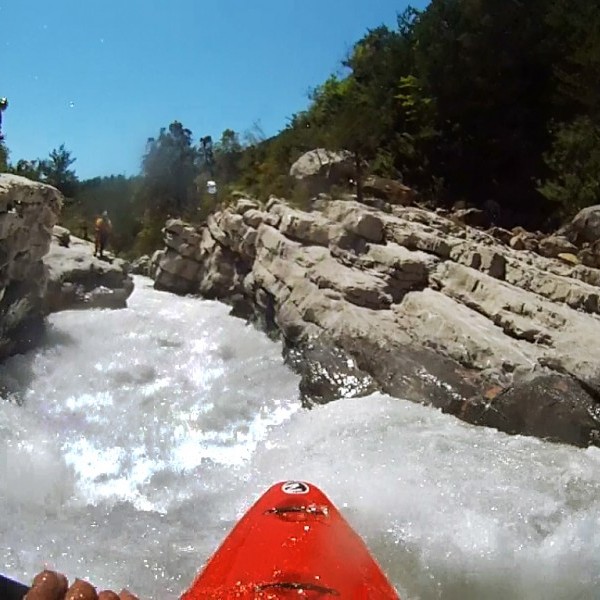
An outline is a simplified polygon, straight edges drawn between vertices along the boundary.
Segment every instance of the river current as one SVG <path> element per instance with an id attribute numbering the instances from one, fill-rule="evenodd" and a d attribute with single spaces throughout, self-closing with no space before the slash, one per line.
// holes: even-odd
<path id="1" fill-rule="evenodd" d="M 127 310 L 68 311 L 51 316 L 44 346 L 26 355 L 12 357 L 0 369 L 0 571 L 24 581 L 46 566 L 92 581 L 97 587 L 129 588 L 145 600 L 175 600 L 244 511 L 275 481 L 303 478 L 320 486 L 362 536 L 404 600 L 541 599 L 597 600 L 600 596 L 600 453 L 471 426 L 429 408 L 381 395 L 342 400 L 308 411 L 299 407 L 297 377 L 283 365 L 280 345 L 229 314 L 222 304 L 153 291 L 150 280 L 138 278 Z"/>

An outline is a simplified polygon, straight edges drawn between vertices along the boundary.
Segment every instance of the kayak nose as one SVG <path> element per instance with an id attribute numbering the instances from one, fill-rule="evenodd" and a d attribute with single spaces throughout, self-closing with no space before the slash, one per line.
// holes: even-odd
<path id="1" fill-rule="evenodd" d="M 310 505 L 282 505 L 269 509 L 265 514 L 275 515 L 285 521 L 292 522 L 317 522 L 327 520 L 329 513 L 327 505 L 308 504 Z"/>

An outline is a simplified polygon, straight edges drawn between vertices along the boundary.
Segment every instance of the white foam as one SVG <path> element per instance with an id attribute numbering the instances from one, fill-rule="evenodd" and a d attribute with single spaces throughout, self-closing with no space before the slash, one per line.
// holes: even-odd
<path id="1" fill-rule="evenodd" d="M 600 585 L 600 452 L 556 445 L 470 426 L 428 408 L 379 395 L 341 401 L 309 411 L 300 410 L 297 395 L 298 379 L 282 365 L 280 346 L 238 320 L 228 317 L 225 305 L 156 292 L 140 277 L 128 310 L 64 312 L 52 316 L 48 345 L 25 357 L 16 357 L 0 368 L 0 374 L 21 406 L 0 401 L 0 514 L 15 517 L 0 520 L 0 569 L 25 580 L 46 564 L 65 570 L 72 577 L 88 577 L 99 586 L 130 587 L 148 600 L 176 598 L 236 520 L 267 486 L 281 479 L 307 479 L 322 487 L 361 533 L 406 600 L 482 598 L 592 599 Z"/>

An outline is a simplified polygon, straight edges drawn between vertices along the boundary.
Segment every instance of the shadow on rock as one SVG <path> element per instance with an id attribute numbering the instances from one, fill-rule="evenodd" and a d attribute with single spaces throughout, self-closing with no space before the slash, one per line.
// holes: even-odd
<path id="1" fill-rule="evenodd" d="M 591 444 L 600 445 L 600 403 L 573 378 L 565 375 L 555 374 L 544 374 L 522 383 L 516 384 L 492 398 L 483 398 L 466 404 L 461 417 L 476 424 L 490 426 L 512 434 L 531 435 L 551 441 L 566 442 L 577 446 L 586 447 Z"/>

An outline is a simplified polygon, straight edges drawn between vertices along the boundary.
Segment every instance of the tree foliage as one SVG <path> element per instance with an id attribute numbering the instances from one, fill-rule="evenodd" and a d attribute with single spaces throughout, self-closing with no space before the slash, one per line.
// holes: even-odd
<path id="1" fill-rule="evenodd" d="M 74 197 L 77 187 L 78 179 L 74 170 L 69 167 L 77 160 L 72 155 L 65 147 L 63 143 L 58 148 L 51 151 L 48 159 L 40 161 L 33 161 L 30 167 L 34 173 L 39 171 L 39 175 L 42 181 L 54 186 L 58 189 L 68 198 Z"/>
<path id="2" fill-rule="evenodd" d="M 9 162 L 8 160 L 9 156 L 9 152 L 6 146 L 3 141 L 0 141 L 0 172 L 4 172 L 8 171 L 9 167 Z"/>
<path id="3" fill-rule="evenodd" d="M 199 151 L 192 143 L 192 132 L 176 120 L 166 128 L 161 129 L 157 138 L 149 138 L 147 144 L 147 150 L 142 162 L 141 182 L 138 198 L 141 203 L 148 206 L 152 206 L 153 210 L 158 213 L 182 216 L 194 208 L 197 202 L 196 187 L 194 181 L 198 171 Z"/>
<path id="4" fill-rule="evenodd" d="M 581 208 L 600 203 L 600 127 L 588 116 L 576 118 L 572 123 L 562 125 L 557 129 L 551 150 L 546 154 L 546 160 L 554 175 L 543 183 L 540 187 L 540 191 L 546 198 L 559 203 L 562 212 L 566 216 L 570 216 Z"/>
<path id="5" fill-rule="evenodd" d="M 352 152 L 359 176 L 357 191 L 361 194 L 362 170 L 403 180 L 436 202 L 449 203 L 460 200 L 484 207 L 490 201 L 500 206 L 504 225 L 521 224 L 541 226 L 552 211 L 565 215 L 587 205 L 600 202 L 600 3 L 587 0 L 432 0 L 423 12 L 410 8 L 399 14 L 395 27 L 375 27 L 358 40 L 338 70 L 310 93 L 308 105 L 290 118 L 286 128 L 267 140 L 258 125 L 244 134 L 227 129 L 216 139 L 205 135 L 195 146 L 191 131 L 176 120 L 149 140 L 138 179 L 103 178 L 78 184 L 73 211 L 85 218 L 106 207 L 123 233 L 122 251 L 148 252 L 161 243 L 160 230 L 167 215 L 201 220 L 225 201 L 230 190 L 241 189 L 265 200 L 270 194 L 287 196 L 302 204 L 305 200 L 289 175 L 290 166 L 304 152 L 319 147 Z M 19 161 L 16 166 L 7 165 L 7 149 L 0 146 L 0 165 L 34 178 L 56 182 L 63 190 L 75 185 L 71 154 L 62 146 L 45 161 Z M 208 179 L 216 179 L 220 193 L 208 197 L 205 192 Z"/>
<path id="6" fill-rule="evenodd" d="M 311 93 L 309 108 L 293 116 L 287 128 L 259 149 L 254 148 L 242 157 L 242 180 L 250 180 L 259 193 L 266 194 L 302 151 L 321 146 L 348 150 L 367 161 L 372 172 L 400 178 L 441 202 L 464 200 L 480 207 L 491 201 L 500 205 L 508 221 L 540 225 L 557 201 L 575 207 L 593 200 L 590 189 L 599 121 L 600 87 L 600 4 L 583 0 L 433 0 L 424 11 L 409 8 L 398 16 L 397 28 L 380 27 L 370 30 L 357 42 L 343 64 L 344 71 L 327 79 Z M 580 189 L 573 179 L 564 187 L 570 172 L 566 161 L 578 156 Z M 589 119 L 587 131 L 581 119 Z"/>
<path id="7" fill-rule="evenodd" d="M 558 85 L 555 95 L 557 107 L 555 123 L 549 128 L 553 136 L 551 149 L 544 155 L 550 173 L 538 190 L 548 199 L 558 203 L 561 213 L 567 216 L 586 206 L 600 203 L 600 88 L 597 83 L 600 79 L 600 9 L 597 4 L 581 0 L 555 0 L 549 15 L 549 23 L 555 33 L 554 37 L 561 42 L 561 56 L 554 66 Z"/>

